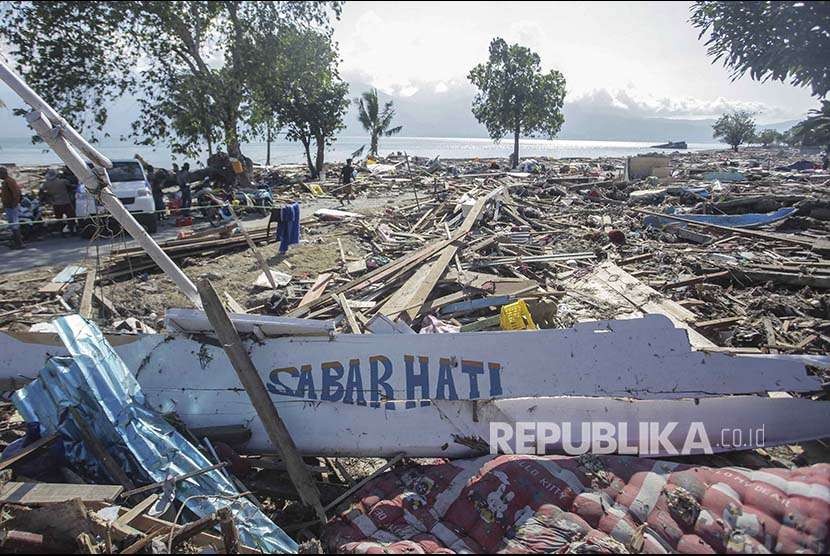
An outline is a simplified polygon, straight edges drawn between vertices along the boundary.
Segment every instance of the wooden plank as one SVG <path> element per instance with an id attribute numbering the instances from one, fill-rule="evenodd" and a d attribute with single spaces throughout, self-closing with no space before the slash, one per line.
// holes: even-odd
<path id="1" fill-rule="evenodd" d="M 152 536 L 160 532 L 167 534 L 173 529 L 178 531 L 184 526 L 143 514 L 133 520 L 131 526 L 122 528 L 127 531 L 132 531 L 132 535 L 143 533 Z M 222 547 L 222 538 L 209 532 L 202 532 L 192 538 L 192 542 L 200 547 L 212 546 L 218 549 Z M 251 547 L 242 544 L 239 552 L 249 554 L 261 554 L 261 552 Z M 88 506 L 96 510 L 98 510 L 111 505 L 97 502 L 89 502 Z M 111 530 L 115 538 L 122 539 L 127 536 L 121 530 L 113 527 Z M 122 514 L 129 510 L 119 506 L 118 513 Z M 121 553 L 127 553 L 125 550 Z"/>
<path id="2" fill-rule="evenodd" d="M 87 270 L 85 268 L 75 265 L 69 265 L 64 268 L 48 282 L 39 289 L 39 293 L 47 294 L 58 293 L 64 289 L 67 284 L 71 283 L 77 275 L 81 274 Z"/>
<path id="3" fill-rule="evenodd" d="M 353 334 L 361 334 L 361 330 L 358 324 L 353 311 L 345 297 L 341 292 L 335 298 L 343 311 L 350 329 Z"/>
<path id="4" fill-rule="evenodd" d="M 721 328 L 740 323 L 745 319 L 741 316 L 734 316 L 732 317 L 727 317 L 702 321 L 698 321 L 694 323 L 694 327 L 707 329 L 714 328 Z"/>
<path id="5" fill-rule="evenodd" d="M 730 271 L 719 271 L 712 273 L 699 275 L 665 284 L 661 289 L 671 289 L 683 287 L 709 281 L 719 280 L 730 276 Z"/>
<path id="6" fill-rule="evenodd" d="M 324 273 L 318 275 L 313 285 L 305 294 L 300 302 L 298 308 L 308 304 L 319 298 L 324 292 L 329 282 L 335 276 L 331 273 Z"/>
<path id="7" fill-rule="evenodd" d="M 96 278 L 97 276 L 97 268 L 93 268 L 87 272 L 84 288 L 81 299 L 79 310 L 80 315 L 84 318 L 88 319 L 92 318 L 92 301 Z"/>
<path id="8" fill-rule="evenodd" d="M 134 484 L 121 467 L 107 451 L 98 439 L 93 433 L 86 420 L 75 407 L 69 407 L 68 409 L 81 435 L 85 445 L 103 466 L 111 478 L 119 482 L 125 489 L 130 490 L 134 488 Z"/>
<path id="9" fill-rule="evenodd" d="M 636 316 L 644 314 L 664 314 L 677 326 L 686 330 L 692 346 L 699 349 L 711 348 L 716 345 L 690 326 L 698 320 L 698 316 L 690 310 L 671 300 L 666 298 L 658 292 L 610 261 L 605 261 L 596 267 L 590 275 L 569 282 L 568 287 L 573 292 L 578 292 L 612 305 L 618 307 L 620 312 L 617 316 L 627 315 Z"/>
<path id="10" fill-rule="evenodd" d="M 770 281 L 777 284 L 800 287 L 808 286 L 812 288 L 825 289 L 830 289 L 830 276 L 822 275 L 813 275 L 797 273 L 765 271 L 760 271 L 748 269 L 732 270 L 733 275 L 737 278 L 753 282 L 765 282 Z"/>
<path id="11" fill-rule="evenodd" d="M 93 298 L 99 303 L 106 309 L 110 316 L 116 317 L 120 317 L 120 314 L 115 307 L 112 302 L 97 291 L 93 290 Z"/>
<path id="12" fill-rule="evenodd" d="M 440 251 L 438 258 L 424 273 L 416 271 L 413 275 L 380 310 L 380 313 L 394 319 L 403 315 L 410 322 L 418 315 L 421 307 L 428 297 L 454 257 L 458 250 L 458 245 L 451 243 Z M 487 201 L 491 196 L 478 198 L 460 226 L 451 237 L 459 237 L 470 231 L 480 215 Z"/>
<path id="13" fill-rule="evenodd" d="M 112 502 L 124 490 L 120 485 L 73 484 L 51 483 L 8 482 L 0 488 L 0 503 L 10 503 L 36 505 L 66 502 L 73 499 L 78 498 L 85 502 L 93 501 Z"/>
<path id="14" fill-rule="evenodd" d="M 232 313 L 240 313 L 242 314 L 247 313 L 247 310 L 233 298 L 229 292 L 225 291 L 224 293 L 227 303 L 228 307 Z"/>
<path id="15" fill-rule="evenodd" d="M 283 460 L 286 464 L 290 478 L 304 503 L 313 507 L 320 521 L 326 523 L 326 516 L 320 501 L 318 489 L 297 450 L 294 442 L 267 391 L 260 375 L 255 367 L 236 330 L 209 280 L 201 279 L 197 288 L 207 315 L 222 345 L 273 445 L 279 449 Z"/>
<path id="16" fill-rule="evenodd" d="M 25 458 L 38 450 L 50 444 L 58 438 L 58 434 L 53 434 L 46 437 L 44 437 L 30 444 L 14 455 L 0 462 L 0 470 L 5 469 L 24 459 Z"/>
<path id="17" fill-rule="evenodd" d="M 254 256 L 268 280 L 269 283 L 274 291 L 278 291 L 278 287 L 272 274 L 271 270 L 266 261 L 258 249 L 255 243 L 244 226 L 240 221 L 235 212 L 232 203 L 228 203 L 227 206 L 238 227 L 245 239 Z"/>
<path id="18" fill-rule="evenodd" d="M 358 290 L 384 279 L 392 275 L 406 272 L 419 265 L 445 247 L 468 233 L 469 229 L 463 226 L 454 231 L 451 239 L 441 240 L 431 243 L 416 251 L 401 257 L 358 278 L 338 288 L 334 293 L 345 293 L 352 290 Z M 320 305 L 332 299 L 333 294 L 329 294 L 307 305 L 299 306 L 285 316 L 298 317 L 304 316 Z M 484 202 L 503 191 L 504 187 L 499 187 L 483 198 Z M 471 228 L 475 220 L 472 220 L 469 226 Z"/>
<path id="19" fill-rule="evenodd" d="M 115 522 L 115 526 L 124 526 L 128 525 L 139 516 L 143 514 L 159 499 L 160 495 L 158 494 L 151 494 L 132 508 L 131 508 L 126 512 L 118 517 Z"/>

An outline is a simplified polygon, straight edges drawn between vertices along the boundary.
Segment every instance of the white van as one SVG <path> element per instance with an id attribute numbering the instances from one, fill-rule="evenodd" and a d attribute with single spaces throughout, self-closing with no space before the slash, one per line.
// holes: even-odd
<path id="1" fill-rule="evenodd" d="M 112 168 L 107 171 L 110 179 L 112 191 L 125 207 L 149 233 L 156 233 L 158 225 L 158 217 L 155 211 L 155 205 L 149 181 L 141 164 L 134 160 L 114 160 Z M 86 218 L 106 212 L 106 208 L 95 200 L 94 196 L 87 192 L 83 184 L 80 184 L 76 196 L 76 214 L 78 218 Z M 93 223 L 89 220 L 81 220 L 81 228 L 83 235 L 91 237 L 95 229 Z"/>

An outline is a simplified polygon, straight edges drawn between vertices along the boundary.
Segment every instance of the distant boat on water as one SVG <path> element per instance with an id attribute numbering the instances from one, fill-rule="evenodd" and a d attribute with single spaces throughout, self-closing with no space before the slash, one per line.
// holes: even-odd
<path id="1" fill-rule="evenodd" d="M 686 150 L 688 147 L 686 141 L 679 141 L 677 142 L 669 142 L 662 144 L 657 145 L 653 145 L 652 148 L 673 149 L 677 149 Z"/>

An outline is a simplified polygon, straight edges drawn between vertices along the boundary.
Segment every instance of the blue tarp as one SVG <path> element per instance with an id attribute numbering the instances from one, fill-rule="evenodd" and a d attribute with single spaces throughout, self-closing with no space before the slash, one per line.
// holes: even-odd
<path id="1" fill-rule="evenodd" d="M 786 207 L 770 213 L 751 213 L 736 215 L 679 214 L 675 215 L 685 220 L 734 228 L 754 228 L 769 224 L 786 219 L 795 213 L 797 209 L 793 207 Z M 649 215 L 644 218 L 644 222 L 647 226 L 662 227 L 669 225 L 684 225 L 681 221 Z"/>
<path id="2" fill-rule="evenodd" d="M 106 476 L 93 457 L 85 450 L 75 423 L 67 415 L 66 408 L 75 407 L 110 453 L 137 483 L 157 482 L 209 467 L 213 464 L 158 413 L 148 407 L 138 383 L 95 325 L 76 315 L 55 319 L 54 324 L 71 357 L 54 357 L 49 360 L 37 380 L 15 393 L 13 403 L 26 422 L 39 422 L 46 435 L 59 431 L 65 440 L 65 450 L 69 459 L 93 473 Z M 239 492 L 222 471 L 214 470 L 176 484 L 176 497 L 200 518 L 209 515 L 221 507 L 231 506 L 242 543 L 272 553 L 296 552 L 297 544 L 246 498 L 225 499 L 214 496 L 238 497 Z"/>

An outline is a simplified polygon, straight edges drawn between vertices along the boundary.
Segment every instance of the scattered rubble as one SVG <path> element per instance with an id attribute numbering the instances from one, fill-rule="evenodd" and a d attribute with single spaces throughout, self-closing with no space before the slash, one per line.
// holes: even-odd
<path id="1" fill-rule="evenodd" d="M 359 168 L 353 204 L 302 215 L 301 241 L 281 256 L 275 236 L 258 227 L 246 231 L 277 282 L 273 288 L 248 240 L 231 225 L 203 230 L 160 245 L 192 278 L 208 277 L 235 318 L 249 316 L 250 335 L 259 333 L 256 315 L 318 319 L 345 334 L 452 334 L 475 331 L 570 328 L 589 322 L 659 314 L 686 331 L 693 349 L 735 355 L 799 355 L 811 362 L 812 379 L 827 384 L 827 353 L 830 348 L 830 175 L 795 150 L 747 149 L 736 152 L 677 153 L 655 160 L 561 160 L 536 157 L 514 173 L 502 159 L 446 160 L 393 156 Z M 289 480 L 283 458 L 247 450 L 251 426 L 189 429 L 170 407 L 172 425 L 204 462 L 188 471 L 224 477 L 274 524 L 298 542 L 324 538 L 326 550 L 595 550 L 619 552 L 670 550 L 827 550 L 827 535 L 770 508 L 772 497 L 749 501 L 747 492 L 756 485 L 770 489 L 783 480 L 827 489 L 830 459 L 823 441 L 679 459 L 680 464 L 629 458 L 486 457 L 480 460 L 421 461 L 399 456 L 380 458 L 304 458 L 329 517 L 339 515 L 323 528 Z M 182 551 L 256 549 L 220 510 L 197 512 L 184 526 L 175 514 L 151 515 L 155 502 L 175 491 L 176 478 L 131 474 L 131 487 L 68 458 L 42 476 L 32 464 L 47 456 L 55 436 L 18 442 L 28 447 L 2 460 L 3 550 L 159 551 L 169 546 Z M 74 265 L 0 276 L 0 328 L 19 334 L 56 331 L 43 323 L 78 312 L 109 333 L 141 335 L 193 324 L 199 315 L 167 310 L 191 305 L 141 249 L 125 246 Z M 279 167 L 254 173 L 277 188 L 277 205 L 336 193 L 337 183 L 302 180 L 301 168 Z M 5 446 L 27 436 L 26 424 L 8 403 L 0 407 L 0 439 Z M 668 466 L 660 486 L 646 504 L 637 493 L 658 466 Z M 816 500 L 804 518 L 827 524 L 827 501 Z M 826 392 L 770 392 L 770 396 L 824 401 Z M 739 492 L 737 501 L 712 501 L 721 481 Z M 536 500 L 538 473 L 549 473 L 550 499 Z M 749 515 L 765 515 L 761 529 L 746 530 L 735 525 Z M 400 202 L 372 206 L 371 199 L 380 194 L 398 194 Z M 480 438 L 458 438 L 471 451 L 480 448 Z M 459 476 L 467 481 L 447 499 L 442 498 Z M 4 390 L 19 389 L 25 381 L 7 379 Z M 617 501 L 627 507 L 621 516 L 608 510 Z M 795 506 L 804 501 L 797 494 L 783 492 Z M 198 354 L 208 368 L 213 351 Z M 56 506 L 62 509 L 60 520 L 47 513 Z M 730 514 L 732 521 L 705 518 Z"/>

